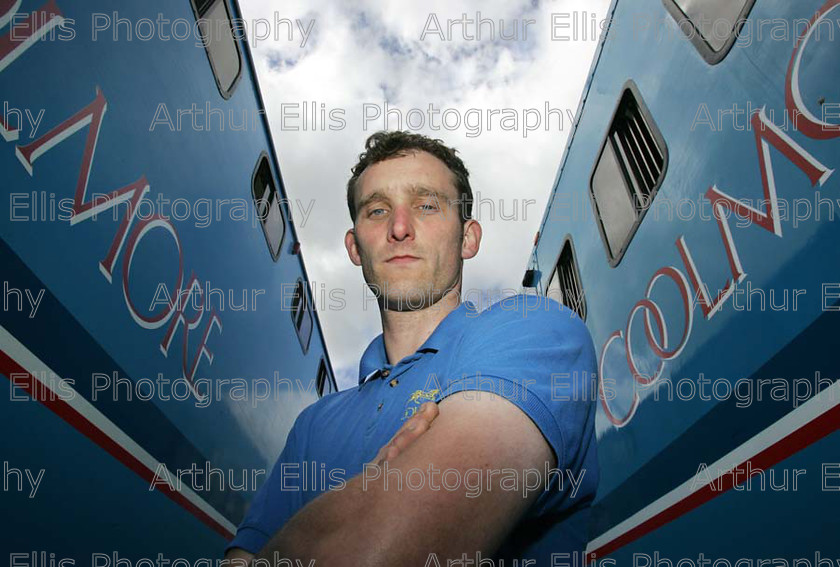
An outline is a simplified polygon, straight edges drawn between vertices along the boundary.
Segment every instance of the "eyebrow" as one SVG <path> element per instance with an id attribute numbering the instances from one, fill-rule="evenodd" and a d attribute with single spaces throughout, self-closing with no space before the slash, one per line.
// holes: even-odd
<path id="1" fill-rule="evenodd" d="M 439 203 L 451 203 L 452 200 L 440 191 L 436 190 L 420 185 L 416 185 L 411 187 L 409 191 L 413 197 L 424 196 L 434 197 Z M 358 206 L 359 211 L 363 210 L 369 204 L 376 201 L 388 201 L 390 200 L 384 192 L 376 190 L 361 201 Z"/>
<path id="2" fill-rule="evenodd" d="M 411 189 L 411 193 L 415 196 L 429 196 L 434 197 L 440 202 L 449 202 L 450 200 L 444 193 L 438 190 L 431 189 L 424 186 L 415 186 Z"/>
<path id="3" fill-rule="evenodd" d="M 369 195 L 359 202 L 358 207 L 359 211 L 363 210 L 366 206 L 372 202 L 377 201 L 388 201 L 387 196 L 383 192 L 379 191 L 375 191 Z"/>

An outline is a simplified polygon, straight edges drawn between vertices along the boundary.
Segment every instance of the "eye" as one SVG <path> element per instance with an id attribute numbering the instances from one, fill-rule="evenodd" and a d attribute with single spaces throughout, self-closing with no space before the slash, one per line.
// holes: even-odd
<path id="1" fill-rule="evenodd" d="M 382 208 L 377 208 L 369 210 L 368 215 L 371 216 L 380 216 L 386 212 L 387 212 L 386 209 Z"/>
<path id="2" fill-rule="evenodd" d="M 425 203 L 420 205 L 420 208 L 425 211 L 436 211 L 438 210 L 438 206 L 436 203 L 432 202 L 430 203 Z"/>

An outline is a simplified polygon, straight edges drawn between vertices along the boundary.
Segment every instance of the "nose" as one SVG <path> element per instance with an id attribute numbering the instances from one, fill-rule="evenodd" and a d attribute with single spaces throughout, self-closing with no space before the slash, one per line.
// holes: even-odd
<path id="1" fill-rule="evenodd" d="M 414 238 L 414 229 L 412 215 L 409 207 L 405 206 L 398 206 L 394 208 L 390 221 L 388 237 L 390 241 L 401 241 Z"/>

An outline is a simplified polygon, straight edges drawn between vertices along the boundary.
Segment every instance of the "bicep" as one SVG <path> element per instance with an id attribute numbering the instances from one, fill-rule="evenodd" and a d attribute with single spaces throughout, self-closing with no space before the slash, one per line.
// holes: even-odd
<path id="1" fill-rule="evenodd" d="M 371 521 L 399 528 L 385 531 L 390 543 L 403 551 L 402 559 L 416 559 L 425 562 L 431 552 L 437 553 L 438 559 L 457 558 L 464 552 L 472 554 L 480 550 L 485 556 L 494 553 L 545 486 L 544 469 L 556 466 L 554 453 L 538 428 L 522 410 L 504 397 L 487 392 L 461 391 L 450 395 L 439 403 L 440 413 L 428 431 L 404 452 L 384 466 L 375 482 L 369 482 L 367 490 L 371 491 Z M 373 477 L 373 471 L 366 471 L 367 477 Z M 402 481 L 402 487 L 397 486 L 398 479 Z"/>

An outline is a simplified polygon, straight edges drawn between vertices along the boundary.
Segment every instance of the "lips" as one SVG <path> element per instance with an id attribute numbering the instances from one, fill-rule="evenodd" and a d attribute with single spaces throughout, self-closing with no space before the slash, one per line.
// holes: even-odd
<path id="1" fill-rule="evenodd" d="M 395 256 L 386 261 L 389 263 L 396 264 L 409 263 L 420 259 L 410 255 L 398 255 L 400 256 Z"/>

